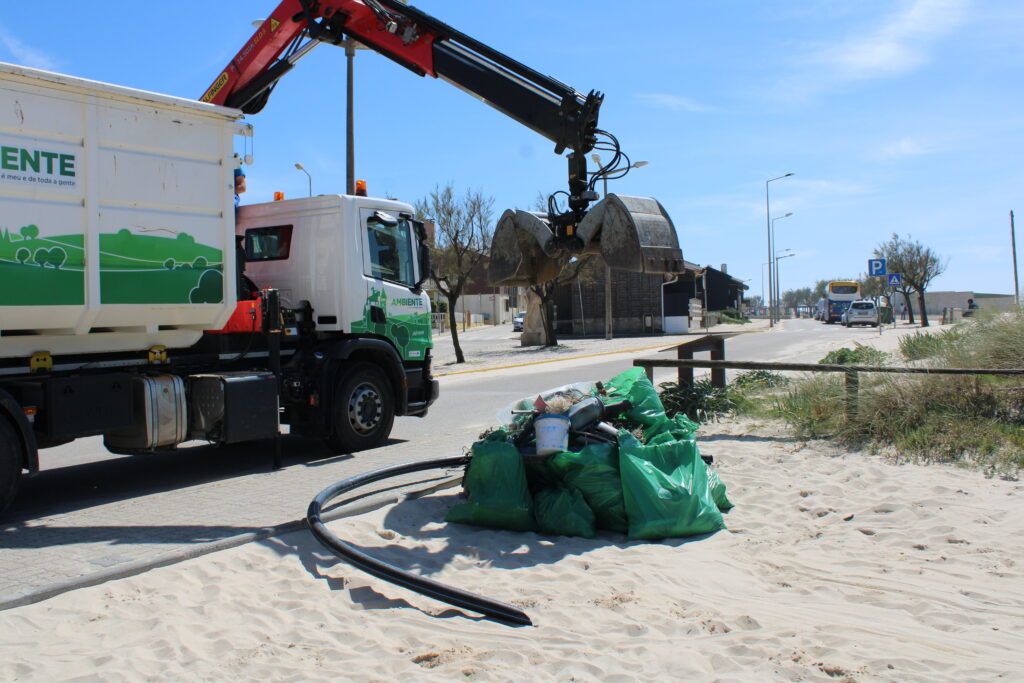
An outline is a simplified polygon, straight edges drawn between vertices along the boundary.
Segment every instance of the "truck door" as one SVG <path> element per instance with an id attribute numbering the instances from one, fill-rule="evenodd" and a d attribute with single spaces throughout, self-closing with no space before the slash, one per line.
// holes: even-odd
<path id="1" fill-rule="evenodd" d="M 387 338 L 394 344 L 403 360 L 423 360 L 431 342 L 429 299 L 417 286 L 423 279 L 419 255 L 419 240 L 411 217 L 393 212 L 363 208 L 360 212 L 360 222 L 363 229 L 364 278 L 367 282 L 367 296 L 363 309 L 363 316 L 353 323 L 352 333 L 364 333 Z"/>

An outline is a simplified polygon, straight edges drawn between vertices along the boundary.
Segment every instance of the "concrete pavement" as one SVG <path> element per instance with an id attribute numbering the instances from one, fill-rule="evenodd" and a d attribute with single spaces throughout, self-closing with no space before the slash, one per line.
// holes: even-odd
<path id="1" fill-rule="evenodd" d="M 430 439 L 398 443 L 355 455 L 325 457 L 319 444 L 308 444 L 307 455 L 288 456 L 282 470 L 270 471 L 271 445 L 263 443 L 239 447 L 235 456 L 254 464 L 245 470 L 210 481 L 180 486 L 89 506 L 68 506 L 64 511 L 23 520 L 16 515 L 0 524 L 0 609 L 32 603 L 75 588 L 93 585 L 299 528 L 309 501 L 321 490 L 339 480 L 382 467 L 423 459 L 425 453 L 457 453 L 449 442 L 430 443 Z M 518 334 L 490 340 L 467 354 L 467 363 L 455 364 L 451 344 L 438 339 L 435 367 L 438 375 L 474 372 L 632 351 L 665 349 L 696 335 L 654 335 L 613 338 L 564 338 L 556 348 L 518 347 Z M 375 494 L 331 514 L 332 519 L 389 503 L 401 496 L 457 484 L 462 472 L 429 472 L 374 484 Z M 709 331 L 766 331 L 767 321 L 756 321 L 746 326 L 723 325 Z M 286 451 L 303 451 L 303 442 L 292 441 Z M 196 451 L 215 459 L 215 448 Z M 481 332 L 470 330 L 462 337 L 468 341 Z M 408 485 L 401 491 L 394 489 L 398 480 Z M 60 496 L 60 491 L 46 491 L 46 495 Z M 124 466 L 114 461 L 108 467 Z"/>

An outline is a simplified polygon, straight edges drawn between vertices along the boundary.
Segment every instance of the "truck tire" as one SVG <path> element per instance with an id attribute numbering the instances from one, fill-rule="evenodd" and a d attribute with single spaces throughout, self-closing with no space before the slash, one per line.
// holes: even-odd
<path id="1" fill-rule="evenodd" d="M 331 432 L 327 439 L 328 446 L 337 453 L 348 453 L 374 448 L 383 444 L 389 436 L 394 420 L 395 403 L 391 384 L 382 369 L 370 362 L 358 361 L 343 369 L 336 386 L 333 400 Z"/>
<path id="2" fill-rule="evenodd" d="M 18 487 L 24 460 L 20 438 L 13 427 L 5 417 L 0 414 L 0 515 L 2 515 L 14 500 Z"/>

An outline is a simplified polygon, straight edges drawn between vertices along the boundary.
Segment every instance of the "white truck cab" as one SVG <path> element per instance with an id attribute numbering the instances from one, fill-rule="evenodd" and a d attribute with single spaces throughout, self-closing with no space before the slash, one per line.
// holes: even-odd
<path id="1" fill-rule="evenodd" d="M 368 334 L 388 339 L 396 346 L 403 360 L 422 360 L 431 344 L 430 299 L 421 287 L 428 277 L 422 222 L 414 220 L 412 206 L 392 200 L 346 195 L 325 195 L 317 197 L 243 206 L 239 211 L 235 232 L 244 245 L 246 275 L 258 287 L 273 287 L 279 290 L 282 307 L 293 309 L 311 306 L 316 332 Z"/>

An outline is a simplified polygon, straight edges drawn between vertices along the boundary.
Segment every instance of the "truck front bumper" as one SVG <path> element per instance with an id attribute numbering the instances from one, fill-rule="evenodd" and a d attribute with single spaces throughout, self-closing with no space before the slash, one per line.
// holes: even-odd
<path id="1" fill-rule="evenodd" d="M 406 412 L 407 416 L 425 417 L 429 408 L 437 399 L 439 395 L 439 382 L 435 379 L 431 379 L 426 389 L 426 400 L 421 402 L 410 402 Z"/>

